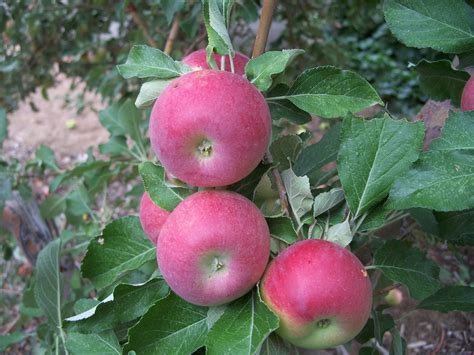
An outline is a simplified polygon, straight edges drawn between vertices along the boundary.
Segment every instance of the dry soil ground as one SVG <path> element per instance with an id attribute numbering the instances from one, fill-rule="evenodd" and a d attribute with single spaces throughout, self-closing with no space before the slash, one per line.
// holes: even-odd
<path id="1" fill-rule="evenodd" d="M 57 153 L 59 158 L 68 158 L 84 153 L 89 146 L 95 146 L 106 141 L 108 133 L 99 123 L 97 113 L 93 111 L 101 109 L 103 105 L 97 97 L 91 94 L 86 94 L 86 100 L 94 109 L 87 108 L 78 115 L 74 107 L 65 107 L 64 95 L 68 92 L 71 81 L 63 78 L 58 85 L 48 91 L 49 100 L 45 100 L 38 91 L 30 97 L 40 111 L 36 112 L 26 103 L 21 104 L 18 110 L 9 116 L 9 137 L 5 143 L 6 153 L 19 158 L 23 158 L 35 151 L 38 146 L 42 144 L 49 146 Z M 67 127 L 67 120 L 74 120 L 77 126 L 71 129 Z M 76 91 L 72 95 L 81 93 Z"/>

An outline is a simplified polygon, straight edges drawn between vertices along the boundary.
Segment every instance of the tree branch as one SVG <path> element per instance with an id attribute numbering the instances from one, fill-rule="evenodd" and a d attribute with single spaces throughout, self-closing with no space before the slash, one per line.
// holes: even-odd
<path id="1" fill-rule="evenodd" d="M 127 8 L 127 9 L 131 15 L 132 18 L 135 23 L 141 30 L 143 34 L 149 45 L 156 48 L 158 46 L 157 42 L 153 39 L 148 30 L 145 24 L 139 15 L 136 8 L 134 4 L 129 4 Z"/>
<path id="2" fill-rule="evenodd" d="M 263 6 L 258 29 L 252 55 L 252 59 L 264 53 L 272 20 L 273 13 L 276 7 L 276 0 L 264 0 Z"/>
<path id="3" fill-rule="evenodd" d="M 175 40 L 177 36 L 179 29 L 180 19 L 180 15 L 178 12 L 175 17 L 169 34 L 165 45 L 164 52 L 169 55 L 172 52 Z"/>

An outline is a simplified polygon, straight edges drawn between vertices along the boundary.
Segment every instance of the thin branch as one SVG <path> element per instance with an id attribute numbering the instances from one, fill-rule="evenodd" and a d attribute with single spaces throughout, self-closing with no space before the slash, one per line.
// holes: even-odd
<path id="1" fill-rule="evenodd" d="M 156 48 L 158 46 L 157 42 L 153 39 L 148 30 L 144 22 L 139 15 L 136 8 L 134 4 L 129 4 L 127 8 L 133 20 L 138 27 L 139 27 L 143 34 L 149 45 Z"/>
<path id="2" fill-rule="evenodd" d="M 168 37 L 165 45 L 164 52 L 169 55 L 172 52 L 175 40 L 178 34 L 180 21 L 180 15 L 181 14 L 177 13 L 174 20 Z"/>
<path id="3" fill-rule="evenodd" d="M 441 334 L 440 339 L 436 347 L 431 353 L 430 355 L 434 355 L 439 353 L 443 346 L 444 345 L 446 333 L 442 325 L 441 326 Z"/>
<path id="4" fill-rule="evenodd" d="M 20 319 L 20 315 L 18 312 L 13 319 L 8 323 L 4 326 L 0 334 L 3 336 L 7 334 L 15 327 L 17 323 Z"/>
<path id="5" fill-rule="evenodd" d="M 276 7 L 276 0 L 264 0 L 263 6 L 258 29 L 253 50 L 252 55 L 252 59 L 264 53 L 272 20 L 273 13 Z"/>

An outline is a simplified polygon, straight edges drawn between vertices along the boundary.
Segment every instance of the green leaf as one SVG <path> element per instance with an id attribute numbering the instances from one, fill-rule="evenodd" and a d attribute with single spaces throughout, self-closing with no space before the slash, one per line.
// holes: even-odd
<path id="1" fill-rule="evenodd" d="M 207 315 L 207 323 L 208 329 L 211 329 L 212 327 L 222 315 L 225 311 L 227 304 L 223 304 L 225 305 L 213 306 L 209 307 Z"/>
<path id="2" fill-rule="evenodd" d="M 318 143 L 310 145 L 303 149 L 297 158 L 294 167 L 295 174 L 299 176 L 308 175 L 321 168 L 328 163 L 336 160 L 340 143 L 341 124 L 337 123 L 328 131 Z"/>
<path id="3" fill-rule="evenodd" d="M 287 99 L 301 109 L 309 113 L 326 118 L 332 118 L 345 116 L 349 112 L 355 113 L 375 104 L 384 104 L 373 87 L 363 78 L 357 73 L 330 66 L 325 66 L 306 70 L 298 76 L 295 82 L 286 95 L 278 97 L 266 98 L 270 100 Z"/>
<path id="4" fill-rule="evenodd" d="M 387 208 L 392 209 L 403 209 L 417 207 L 427 208 L 439 211 L 458 211 L 474 207 L 474 139 L 474 111 L 451 113 L 442 132 L 441 137 L 432 141 L 429 152 L 423 154 L 413 168 L 397 179 L 397 181 L 390 192 Z"/>
<path id="5" fill-rule="evenodd" d="M 259 355 L 283 355 L 298 354 L 298 353 L 291 344 L 287 343 L 280 337 L 276 333 L 272 333 L 267 338 L 262 345 L 260 351 Z"/>
<path id="6" fill-rule="evenodd" d="M 438 291 L 434 294 L 424 299 L 418 304 L 418 308 L 427 309 L 443 312 L 459 311 L 466 312 L 474 312 L 474 287 L 464 286 L 446 286 Z"/>
<path id="7" fill-rule="evenodd" d="M 99 151 L 101 154 L 113 156 L 130 155 L 126 137 L 124 136 L 111 136 L 107 143 L 99 144 Z"/>
<path id="8" fill-rule="evenodd" d="M 168 24 L 171 24 L 175 15 L 175 14 L 183 9 L 185 4 L 185 0 L 160 0 L 160 4 L 164 11 Z"/>
<path id="9" fill-rule="evenodd" d="M 127 353 L 132 350 L 139 354 L 189 354 L 203 346 L 208 332 L 207 317 L 207 308 L 193 305 L 186 302 L 174 294 L 170 294 L 168 297 L 160 301 L 147 312 L 136 325 L 129 330 L 129 340 L 124 350 Z"/>
<path id="10" fill-rule="evenodd" d="M 99 300 L 90 298 L 81 298 L 74 302 L 74 306 L 73 309 L 75 313 L 79 315 L 86 312 L 90 312 L 93 308 L 95 312 L 95 307 L 101 303 Z M 72 317 L 68 318 L 67 317 L 66 321 L 70 320 L 72 318 L 77 317 L 75 316 Z M 106 300 L 102 301 L 105 302 Z M 107 301 L 109 301 L 108 298 Z"/>
<path id="11" fill-rule="evenodd" d="M 340 223 L 334 225 L 329 228 L 325 239 L 332 242 L 336 243 L 344 247 L 350 244 L 353 238 L 348 219 Z"/>
<path id="12" fill-rule="evenodd" d="M 459 212 L 437 213 L 435 215 L 436 219 L 439 224 L 439 237 L 447 242 L 457 244 L 474 246 L 474 209 Z"/>
<path id="13" fill-rule="evenodd" d="M 358 352 L 358 355 L 378 355 L 380 354 L 378 350 L 373 346 L 364 346 L 360 348 Z"/>
<path id="14" fill-rule="evenodd" d="M 168 79 L 180 76 L 191 71 L 191 68 L 177 61 L 175 61 L 169 56 L 160 50 L 144 45 L 134 45 L 131 49 L 125 64 L 118 65 L 117 68 L 120 74 L 126 79 L 134 77 L 143 78 L 153 77 L 161 79 Z"/>
<path id="15" fill-rule="evenodd" d="M 313 207 L 313 215 L 315 218 L 324 213 L 328 211 L 332 208 L 336 206 L 344 200 L 344 191 L 340 188 L 334 188 L 329 191 L 321 193 L 316 196 L 314 200 Z"/>
<path id="16" fill-rule="evenodd" d="M 111 330 L 102 333 L 92 334 L 68 333 L 66 344 L 67 349 L 73 354 L 95 354 L 99 355 L 114 354 L 122 354 L 122 350 L 118 340 L 114 332 Z"/>
<path id="17" fill-rule="evenodd" d="M 125 135 L 126 132 L 119 119 L 119 109 L 120 107 L 118 103 L 114 103 L 103 110 L 99 111 L 99 119 L 102 125 L 109 131 L 111 135 Z"/>
<path id="18" fill-rule="evenodd" d="M 61 328 L 62 320 L 61 311 L 63 286 L 59 266 L 59 259 L 61 247 L 61 239 L 56 239 L 48 244 L 39 254 L 36 265 L 36 276 L 34 292 L 36 303 L 43 311 L 53 325 L 58 328 Z"/>
<path id="19" fill-rule="evenodd" d="M 140 91 L 135 102 L 135 106 L 140 109 L 142 109 L 152 105 L 156 99 L 161 93 L 169 84 L 172 80 L 151 80 L 153 81 L 146 82 L 141 85 Z"/>
<path id="20" fill-rule="evenodd" d="M 281 119 L 286 119 L 296 124 L 301 125 L 307 123 L 311 121 L 311 115 L 297 107 L 290 101 L 286 99 L 273 100 L 269 99 L 267 103 L 269 107 L 272 119 L 272 120 L 277 121 Z M 268 94 L 268 98 L 283 96 L 288 92 L 289 88 L 287 85 L 281 84 L 277 84 Z"/>
<path id="21" fill-rule="evenodd" d="M 88 316 L 91 311 L 86 311 L 85 314 L 75 316 L 67 319 L 69 322 L 67 326 L 69 331 L 75 331 L 83 333 L 97 333 L 111 329 L 120 324 L 124 324 L 140 317 L 148 311 L 148 309 L 158 301 L 166 297 L 169 292 L 169 288 L 163 280 L 153 279 L 143 284 L 138 285 L 126 284 L 121 284 L 116 287 L 113 292 L 113 300 L 104 301 L 98 305 L 93 314 L 86 318 L 82 318 Z"/>
<path id="22" fill-rule="evenodd" d="M 281 176 L 285 187 L 287 192 L 288 201 L 295 216 L 299 225 L 297 227 L 299 228 L 301 223 L 301 219 L 307 212 L 311 211 L 313 203 L 313 196 L 312 196 L 308 177 L 304 176 L 300 177 L 296 176 L 292 170 L 289 169 L 282 172 Z"/>
<path id="23" fill-rule="evenodd" d="M 238 10 L 239 15 L 243 17 L 243 18 L 247 23 L 251 23 L 257 21 L 259 17 L 259 8 L 257 4 L 255 2 L 251 1 L 244 1 L 240 2 L 236 2 L 239 7 L 239 12 Z"/>
<path id="24" fill-rule="evenodd" d="M 127 133 L 138 146 L 141 152 L 145 152 L 144 144 L 144 136 L 140 129 L 140 123 L 142 120 L 140 111 L 136 108 L 130 99 L 127 99 L 120 107 L 118 113 L 118 118 L 120 123 L 124 129 Z"/>
<path id="25" fill-rule="evenodd" d="M 306 112 L 300 109 L 288 100 L 279 100 L 275 101 L 271 101 L 267 102 L 269 107 L 272 119 L 276 121 L 283 118 L 288 120 L 296 124 L 301 125 L 307 123 L 311 121 L 311 116 Z"/>
<path id="26" fill-rule="evenodd" d="M 139 171 L 144 183 L 145 189 L 155 204 L 168 211 L 172 211 L 182 200 L 193 193 L 193 191 L 185 188 L 173 188 L 167 185 L 165 180 L 166 174 L 164 168 L 149 162 L 144 162 L 139 167 Z"/>
<path id="27" fill-rule="evenodd" d="M 262 162 L 246 177 L 238 182 L 228 186 L 228 189 L 237 192 L 251 200 L 253 200 L 255 191 L 262 178 L 274 165 Z"/>
<path id="28" fill-rule="evenodd" d="M 388 211 L 384 209 L 382 205 L 377 205 L 370 209 L 367 213 L 362 223 L 359 227 L 358 231 L 362 231 L 373 230 L 379 228 L 383 226 L 385 219 L 386 214 L 387 215 Z"/>
<path id="29" fill-rule="evenodd" d="M 474 67 L 474 48 L 473 50 L 458 55 L 459 61 L 459 67 L 460 69 L 464 69 L 472 67 Z"/>
<path id="30" fill-rule="evenodd" d="M 359 343 L 363 344 L 374 338 L 381 344 L 385 332 L 390 330 L 390 329 L 394 328 L 395 324 L 393 319 L 391 315 L 383 313 L 384 309 L 380 307 L 376 308 L 378 309 L 373 309 L 371 313 L 371 317 L 366 324 L 362 330 L 357 336 L 356 339 Z"/>
<path id="31" fill-rule="evenodd" d="M 422 159 L 415 167 L 416 170 L 409 171 L 394 188 L 389 201 L 388 208 L 407 208 L 401 206 L 414 207 L 423 207 L 433 209 L 437 211 L 457 211 L 474 207 L 474 197 L 472 193 L 474 188 L 474 156 L 455 152 L 434 152 L 425 154 Z M 406 183 L 405 189 L 400 185 L 404 182 Z M 418 177 L 424 180 L 415 181 Z"/>
<path id="32" fill-rule="evenodd" d="M 293 50 L 269 51 L 257 57 L 250 60 L 246 65 L 245 72 L 247 79 L 261 91 L 267 91 L 272 84 L 272 77 L 277 74 L 284 72 L 288 65 L 299 55 L 303 54 L 305 50 L 297 49 L 291 49 Z"/>
<path id="33" fill-rule="evenodd" d="M 216 354 L 253 354 L 257 353 L 266 337 L 274 330 L 278 328 L 279 321 L 277 316 L 271 312 L 261 300 L 256 290 L 253 291 L 228 305 L 222 315 L 214 324 L 210 330 L 206 340 L 207 353 L 210 355 Z"/>
<path id="34" fill-rule="evenodd" d="M 6 111 L 4 108 L 0 107 L 0 147 L 2 146 L 3 142 L 6 138 L 8 134 L 8 121 L 6 113 Z"/>
<path id="35" fill-rule="evenodd" d="M 432 210 L 419 208 L 414 208 L 409 210 L 410 215 L 420 226 L 424 231 L 430 234 L 435 235 L 439 235 L 439 226 L 434 213 Z"/>
<path id="36" fill-rule="evenodd" d="M 297 136 L 293 135 L 289 135 L 281 137 L 273 142 L 270 147 L 271 155 L 274 163 L 278 163 L 278 170 L 284 170 L 289 169 L 292 164 L 295 160 L 297 156 L 301 149 L 302 143 L 301 139 Z"/>
<path id="37" fill-rule="evenodd" d="M 474 150 L 474 141 L 472 138 L 474 135 L 474 111 L 469 111 L 467 112 L 451 112 L 447 120 L 441 135 L 440 138 L 433 140 L 430 146 L 430 151 L 454 151 L 461 150 L 472 153 Z"/>
<path id="38" fill-rule="evenodd" d="M 420 86 L 424 93 L 428 95 L 431 98 L 437 100 L 443 100 L 450 99 L 455 106 L 459 108 L 463 89 L 470 76 L 466 71 L 458 71 L 452 68 L 450 60 L 441 60 L 433 62 L 422 60 L 414 67 L 420 76 Z"/>
<path id="39" fill-rule="evenodd" d="M 378 343 L 382 345 L 383 341 L 384 333 L 389 330 L 395 327 L 395 323 L 391 315 L 383 313 L 383 310 L 372 310 L 372 317 L 374 324 L 374 336 Z"/>
<path id="40" fill-rule="evenodd" d="M 338 157 L 338 170 L 343 189 L 351 211 L 357 217 L 361 215 L 386 197 L 394 182 L 398 180 L 400 175 L 404 173 L 417 158 L 423 141 L 424 131 L 422 122 L 410 123 L 404 120 L 397 121 L 387 117 L 368 120 L 360 119 L 349 115 L 344 121 L 341 136 L 341 144 Z"/>
<path id="41" fill-rule="evenodd" d="M 404 283 L 408 288 L 411 296 L 416 299 L 422 299 L 427 297 L 440 288 L 439 275 L 439 267 L 433 261 L 426 259 L 422 252 L 406 242 L 395 240 L 387 241 L 375 254 L 374 259 L 374 267 L 382 271 L 385 276 L 394 281 Z"/>
<path id="42" fill-rule="evenodd" d="M 59 169 L 55 158 L 54 151 L 50 148 L 44 145 L 40 145 L 35 154 L 37 160 L 43 165 L 53 170 L 58 171 Z"/>
<path id="43" fill-rule="evenodd" d="M 90 203 L 90 198 L 88 192 L 83 185 L 82 185 L 77 188 L 75 188 L 72 192 L 67 195 L 66 200 L 66 210 L 67 214 L 76 216 L 80 216 L 86 213 L 91 213 L 91 208 L 89 207 Z"/>
<path id="44" fill-rule="evenodd" d="M 66 206 L 66 199 L 67 195 L 63 195 L 51 194 L 41 203 L 40 210 L 41 216 L 46 219 L 52 218 L 58 215 L 63 212 Z"/>
<path id="45" fill-rule="evenodd" d="M 386 21 L 391 31 L 401 42 L 410 47 L 423 48 L 429 47 L 442 52 L 449 53 L 460 53 L 474 48 L 474 9 L 462 0 L 446 0 L 442 1 L 434 0 L 384 0 L 384 13 Z"/>
<path id="46" fill-rule="evenodd" d="M 105 227 L 102 234 L 91 241 L 88 247 L 87 252 L 82 262 L 81 269 L 83 276 L 92 280 L 92 281 L 97 288 L 103 288 L 111 284 L 125 273 L 136 269 L 148 261 L 155 259 L 156 249 L 143 232 L 138 217 L 123 217 L 112 222 Z"/>
<path id="47" fill-rule="evenodd" d="M 28 337 L 28 335 L 18 331 L 16 332 L 11 333 L 4 335 L 0 335 L 0 351 L 4 351 L 9 347 L 12 345 L 20 342 L 27 337 Z"/>
<path id="48" fill-rule="evenodd" d="M 267 221 L 270 231 L 271 236 L 286 243 L 291 245 L 291 244 L 295 243 L 297 239 L 297 235 L 291 219 L 287 217 L 278 217 L 276 218 L 268 218 Z"/>
<path id="49" fill-rule="evenodd" d="M 84 163 L 80 164 L 76 166 L 72 169 L 63 174 L 58 175 L 50 184 L 50 190 L 55 191 L 60 184 L 74 177 L 78 177 L 83 175 L 87 172 L 104 168 L 110 166 L 111 162 L 107 161 L 95 160 L 97 161 L 88 161 Z"/>
<path id="50" fill-rule="evenodd" d="M 390 355 L 405 355 L 406 353 L 406 345 L 407 347 L 406 340 L 402 337 L 401 337 L 400 333 L 396 327 L 393 327 L 391 331 L 392 336 L 392 340 L 390 348 Z"/>
<path id="51" fill-rule="evenodd" d="M 212 68 L 213 62 L 212 64 L 213 59 L 212 54 L 214 50 L 221 55 L 225 55 L 230 53 L 233 58 L 234 51 L 227 29 L 229 23 L 230 13 L 235 0 L 202 0 L 202 7 L 204 22 L 208 35 L 207 58 L 208 62 Z"/>
<path id="52" fill-rule="evenodd" d="M 265 217 L 269 217 L 273 218 L 283 216 L 283 212 L 281 206 L 281 204 L 278 191 L 272 188 L 272 183 L 268 175 L 263 176 L 255 189 L 254 199 L 253 200 L 260 209 L 262 213 Z"/>

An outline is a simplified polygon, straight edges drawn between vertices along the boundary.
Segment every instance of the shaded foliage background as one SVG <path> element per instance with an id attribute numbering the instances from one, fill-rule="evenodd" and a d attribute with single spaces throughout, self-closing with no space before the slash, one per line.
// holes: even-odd
<path id="1" fill-rule="evenodd" d="M 205 39 L 204 27 L 200 13 L 200 4 L 196 1 L 136 1 L 120 2 L 100 0 L 92 1 L 76 1 L 64 3 L 59 1 L 22 1 L 0 5 L 0 29 L 1 33 L 0 60 L 0 105 L 11 111 L 16 109 L 20 100 L 27 100 L 30 93 L 39 88 L 47 99 L 47 89 L 56 84 L 60 72 L 74 79 L 73 86 L 80 81 L 86 82 L 86 89 L 99 93 L 105 101 L 136 95 L 137 82 L 121 80 L 114 65 L 124 61 L 132 44 L 146 44 L 159 48 L 164 47 L 175 11 L 182 8 L 180 28 L 173 52 L 174 58 L 180 58 L 195 47 L 203 46 Z M 412 115 L 418 108 L 423 99 L 414 70 L 406 70 L 409 63 L 415 63 L 424 57 L 430 58 L 436 56 L 428 50 L 416 50 L 405 46 L 397 41 L 389 31 L 384 21 L 381 2 L 374 0 L 313 1 L 289 0 L 277 8 L 269 48 L 305 48 L 305 55 L 299 58 L 292 69 L 299 72 L 306 62 L 314 66 L 328 64 L 356 70 L 374 86 L 393 112 Z M 230 33 L 237 50 L 250 54 L 256 27 L 259 2 L 239 1 L 236 7 Z M 73 98 L 67 97 L 67 102 L 81 110 L 84 104 L 83 95 Z"/>

